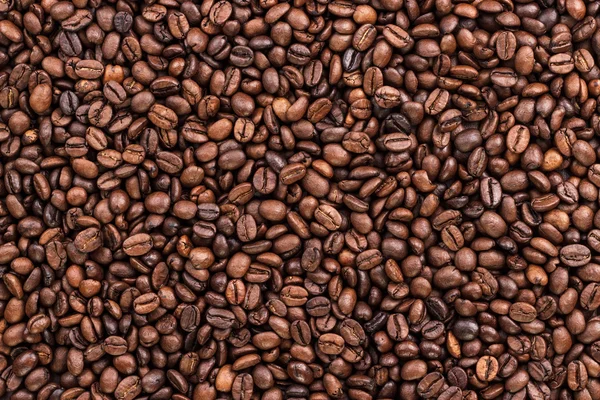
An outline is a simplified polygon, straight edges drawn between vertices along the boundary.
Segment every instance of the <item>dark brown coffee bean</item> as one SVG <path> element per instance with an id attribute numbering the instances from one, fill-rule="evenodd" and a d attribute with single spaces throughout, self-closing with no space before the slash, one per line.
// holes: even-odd
<path id="1" fill-rule="evenodd" d="M 586 246 L 574 244 L 565 246 L 560 249 L 560 260 L 566 265 L 570 267 L 579 267 L 587 264 L 591 259 L 591 252 Z"/>
<path id="2" fill-rule="evenodd" d="M 600 285 L 594 283 L 590 283 L 585 287 L 581 293 L 580 298 L 580 302 L 582 307 L 586 310 L 594 310 L 600 307 Z"/>
<path id="3" fill-rule="evenodd" d="M 394 314 L 389 317 L 387 323 L 387 331 L 391 338 L 396 341 L 401 341 L 405 339 L 408 335 L 408 331 L 409 327 L 405 317 L 401 314 Z"/>
<path id="4" fill-rule="evenodd" d="M 292 322 L 290 328 L 290 332 L 293 340 L 302 345 L 309 345 L 311 338 L 310 328 L 308 324 L 304 321 L 299 320 Z"/>
<path id="5" fill-rule="evenodd" d="M 436 88 L 435 90 L 431 92 L 427 99 L 425 103 L 425 112 L 430 115 L 436 115 L 442 112 L 447 106 L 450 99 L 450 95 L 448 91 L 443 89 Z"/>
<path id="6" fill-rule="evenodd" d="M 383 144 L 388 151 L 398 152 L 402 152 L 407 150 L 412 147 L 412 142 L 411 138 L 407 135 L 403 133 L 394 133 L 386 135 L 383 139 Z"/>
<path id="7" fill-rule="evenodd" d="M 299 163 L 291 163 L 282 168 L 281 173 L 280 171 L 279 177 L 282 183 L 286 185 L 290 185 L 301 180 L 306 174 L 306 168 L 303 164 Z"/>
<path id="8" fill-rule="evenodd" d="M 348 151 L 353 153 L 360 154 L 367 152 L 369 148 L 371 141 L 369 137 L 365 133 L 361 132 L 349 132 L 344 135 L 342 141 L 342 145 L 344 149 Z"/>
<path id="9" fill-rule="evenodd" d="M 124 338 L 117 336 L 110 336 L 105 339 L 103 343 L 103 348 L 106 353 L 115 356 L 121 355 L 127 353 L 128 347 L 127 342 Z"/>
<path id="10" fill-rule="evenodd" d="M 526 150 L 529 143 L 530 137 L 529 129 L 527 127 L 520 125 L 515 125 L 509 130 L 508 135 L 506 140 L 507 148 L 511 151 L 518 154 L 522 153 Z"/>
<path id="11" fill-rule="evenodd" d="M 400 93 L 397 89 L 390 86 L 382 86 L 376 90 L 374 98 L 378 106 L 386 109 L 395 107 L 399 105 L 401 100 L 400 97 Z"/>
<path id="12" fill-rule="evenodd" d="M 424 377 L 419 383 L 417 387 L 417 392 L 419 396 L 426 399 L 433 398 L 437 397 L 442 390 L 444 385 L 444 377 L 438 372 L 432 372 Z"/>
<path id="13" fill-rule="evenodd" d="M 497 68 L 493 70 L 490 77 L 493 83 L 501 87 L 511 87 L 515 85 L 517 81 L 517 75 L 513 70 L 509 68 L 501 67 L 502 68 Z"/>
<path id="14" fill-rule="evenodd" d="M 158 296 L 154 293 L 146 293 L 135 299 L 133 303 L 134 309 L 137 313 L 142 315 L 144 314 L 148 314 L 158 308 L 160 304 L 160 300 Z"/>
<path id="15" fill-rule="evenodd" d="M 178 119 L 174 111 L 169 108 L 159 104 L 154 104 L 150 109 L 148 113 L 148 119 L 154 124 L 158 127 L 164 129 L 172 129 L 176 127 Z"/>
<path id="16" fill-rule="evenodd" d="M 135 398 L 142 392 L 141 379 L 136 376 L 128 376 L 119 382 L 114 393 L 116 398 L 120 400 L 131 400 Z"/>
<path id="17" fill-rule="evenodd" d="M 141 233 L 132 236 L 128 238 L 123 241 L 123 249 L 126 254 L 132 256 L 139 256 L 143 255 L 147 253 L 152 249 L 153 243 L 152 237 L 147 234 Z"/>
<path id="18" fill-rule="evenodd" d="M 516 37 L 513 32 L 507 31 L 501 31 L 496 40 L 496 52 L 501 60 L 509 60 L 514 57 L 517 46 L 517 41 Z"/>
<path id="19" fill-rule="evenodd" d="M 336 334 L 331 333 L 327 333 L 320 336 L 317 343 L 319 350 L 326 354 L 332 355 L 336 355 L 341 353 L 344 349 L 344 341 L 342 337 Z"/>
<path id="20" fill-rule="evenodd" d="M 588 372 L 586 367 L 584 363 L 578 360 L 570 362 L 567 369 L 567 382 L 570 389 L 576 391 L 580 391 L 584 389 L 587 385 L 588 381 Z"/>
<path id="21" fill-rule="evenodd" d="M 173 153 L 164 151 L 160 152 L 156 155 L 156 162 L 159 168 L 168 173 L 175 173 L 180 171 L 183 167 L 183 163 L 181 158 L 177 155 Z"/>
<path id="22" fill-rule="evenodd" d="M 409 45 L 411 41 L 411 39 L 407 32 L 399 26 L 393 24 L 389 24 L 384 27 L 383 32 L 384 38 L 394 47 L 401 49 Z"/>
<path id="23" fill-rule="evenodd" d="M 531 322 L 536 318 L 537 314 L 535 307 L 527 303 L 522 302 L 518 302 L 511 305 L 509 311 L 509 316 L 514 320 L 518 322 Z"/>
<path id="24" fill-rule="evenodd" d="M 551 72 L 559 74 L 566 74 L 572 71 L 574 67 L 574 61 L 571 55 L 566 53 L 562 53 L 551 56 L 548 62 L 548 67 Z"/>
<path id="25" fill-rule="evenodd" d="M 101 233 L 99 229 L 95 227 L 90 227 L 80 232 L 76 237 L 74 242 L 76 247 L 78 251 L 85 253 L 89 253 L 94 251 L 98 249 L 102 244 L 102 238 Z"/>
<path id="26" fill-rule="evenodd" d="M 209 18 L 212 23 L 218 26 L 223 26 L 227 20 L 228 20 L 232 13 L 232 6 L 230 2 L 224 1 L 217 1 L 210 9 Z"/>

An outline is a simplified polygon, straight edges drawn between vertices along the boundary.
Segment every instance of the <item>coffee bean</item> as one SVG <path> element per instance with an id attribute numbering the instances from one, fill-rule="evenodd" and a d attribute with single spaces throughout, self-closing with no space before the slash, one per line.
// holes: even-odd
<path id="1" fill-rule="evenodd" d="M 180 157 L 173 153 L 164 151 L 165 152 L 159 152 L 156 156 L 156 163 L 160 169 L 168 173 L 175 173 L 180 171 L 183 167 L 183 163 Z"/>
<path id="2" fill-rule="evenodd" d="M 109 336 L 104 340 L 103 344 L 103 348 L 106 353 L 115 356 L 121 355 L 127 353 L 128 346 L 126 341 L 124 338 L 117 336 Z"/>
<path id="3" fill-rule="evenodd" d="M 307 302 L 307 298 L 308 294 L 307 290 L 301 287 L 297 286 L 285 286 L 282 290 L 280 295 L 282 300 L 286 306 L 294 306 L 303 305 Z"/>
<path id="4" fill-rule="evenodd" d="M 326 354 L 332 355 L 336 355 L 341 353 L 344 349 L 344 341 L 342 337 L 336 334 L 331 333 L 327 333 L 320 336 L 317 344 L 319 350 Z"/>
<path id="5" fill-rule="evenodd" d="M 377 105 L 384 109 L 391 108 L 395 107 L 399 105 L 401 100 L 400 97 L 400 93 L 397 89 L 390 86 L 382 86 L 375 91 L 374 98 Z"/>
<path id="6" fill-rule="evenodd" d="M 356 263 L 357 267 L 361 270 L 367 270 L 371 269 L 380 264 L 383 260 L 383 258 L 380 251 L 375 249 L 371 249 L 361 253 L 356 257 Z"/>
<path id="7" fill-rule="evenodd" d="M 150 313 L 160 306 L 160 300 L 158 296 L 154 293 L 148 293 L 140 296 L 135 299 L 133 303 L 134 309 L 137 313 L 142 315 Z"/>
<path id="8" fill-rule="evenodd" d="M 114 392 L 115 398 L 122 400 L 131 400 L 137 397 L 142 391 L 141 381 L 139 377 L 135 376 L 128 376 L 119 382 Z"/>
<path id="9" fill-rule="evenodd" d="M 566 74 L 572 71 L 574 67 L 574 61 L 571 55 L 566 53 L 562 53 L 551 56 L 548 62 L 548 66 L 550 71 L 554 73 L 561 74 Z"/>
<path id="10" fill-rule="evenodd" d="M 38 365 L 39 361 L 39 356 L 33 351 L 29 350 L 23 352 L 16 357 L 13 362 L 12 372 L 18 377 L 22 377 L 27 375 Z"/>
<path id="11" fill-rule="evenodd" d="M 395 314 L 390 316 L 387 322 L 387 331 L 391 338 L 397 341 L 405 340 L 408 335 L 408 330 L 409 328 L 405 317 L 401 314 Z"/>
<path id="12" fill-rule="evenodd" d="M 498 57 L 502 60 L 508 60 L 512 59 L 515 54 L 515 51 L 517 47 L 517 41 L 516 37 L 513 32 L 507 31 L 502 31 L 498 36 L 496 42 L 496 50 Z"/>
<path id="13" fill-rule="evenodd" d="M 224 1 L 219 1 L 213 5 L 210 9 L 209 18 L 212 23 L 218 26 L 223 26 L 227 20 L 228 20 L 232 13 L 232 6 L 230 2 Z"/>
<path id="14" fill-rule="evenodd" d="M 132 236 L 128 238 L 123 241 L 123 249 L 126 254 L 130 256 L 139 256 L 143 255 L 147 253 L 152 249 L 153 243 L 152 237 L 147 234 L 141 233 Z"/>
<path id="15" fill-rule="evenodd" d="M 428 97 L 425 103 L 425 112 L 430 115 L 436 115 L 442 112 L 447 106 L 450 99 L 450 94 L 447 90 L 436 88 Z"/>
<path id="16" fill-rule="evenodd" d="M 559 255 L 561 262 L 570 267 L 580 267 L 585 265 L 590 262 L 591 258 L 591 252 L 586 246 L 575 244 L 565 246 L 560 249 L 560 255 Z"/>
<path id="17" fill-rule="evenodd" d="M 394 47 L 401 49 L 409 45 L 411 41 L 411 39 L 407 32 L 399 26 L 391 24 L 389 24 L 384 27 L 383 32 L 384 38 Z"/>
<path id="18" fill-rule="evenodd" d="M 342 142 L 343 148 L 348 151 L 353 153 L 360 154 L 367 152 L 369 148 L 371 141 L 369 137 L 365 133 L 361 132 L 349 132 L 344 135 Z"/>
<path id="19" fill-rule="evenodd" d="M 508 149 L 515 153 L 519 154 L 523 152 L 527 149 L 529 143 L 530 137 L 529 129 L 527 127 L 520 125 L 516 125 L 510 129 L 506 140 Z"/>
<path id="20" fill-rule="evenodd" d="M 279 177 L 282 183 L 286 185 L 290 185 L 301 180 L 306 174 L 306 168 L 303 164 L 299 163 L 291 163 L 282 168 L 280 172 Z"/>
<path id="21" fill-rule="evenodd" d="M 159 104 L 154 104 L 150 109 L 148 113 L 148 119 L 154 124 L 158 127 L 164 129 L 172 129 L 176 127 L 178 118 L 174 111 L 167 107 L 163 106 Z"/>
<path id="22" fill-rule="evenodd" d="M 576 391 L 580 391 L 584 389 L 587 385 L 588 381 L 588 372 L 585 364 L 578 360 L 576 360 L 569 363 L 567 371 L 567 379 L 568 385 L 570 389 Z"/>
<path id="23" fill-rule="evenodd" d="M 398 152 L 402 152 L 407 150 L 412 147 L 412 142 L 411 138 L 407 135 L 403 133 L 393 133 L 386 135 L 383 139 L 383 144 L 388 151 Z"/>
<path id="24" fill-rule="evenodd" d="M 225 329 L 230 328 L 233 324 L 235 319 L 235 315 L 230 311 L 223 309 L 214 308 L 210 308 L 207 313 L 206 317 L 209 324 L 217 328 L 221 329 Z"/>
<path id="25" fill-rule="evenodd" d="M 78 251 L 85 253 L 89 253 L 94 251 L 98 249 L 102 244 L 102 240 L 101 233 L 99 229 L 95 227 L 91 227 L 84 230 L 77 234 L 74 242 L 76 247 Z"/>
<path id="26" fill-rule="evenodd" d="M 495 178 L 491 177 L 486 177 L 481 180 L 480 187 L 481 200 L 485 206 L 489 208 L 493 208 L 497 207 L 500 203 L 502 198 L 502 188 L 500 183 Z"/>
<path id="27" fill-rule="evenodd" d="M 29 104 L 32 110 L 38 114 L 42 114 L 46 112 L 50 107 L 52 102 L 52 89 L 50 85 L 46 84 L 40 84 L 35 87 L 31 93 Z"/>
<path id="28" fill-rule="evenodd" d="M 360 324 L 355 320 L 350 319 L 346 319 L 341 323 L 340 328 L 340 334 L 348 345 L 354 346 L 358 346 L 365 342 L 366 338 L 365 332 Z"/>
<path id="29" fill-rule="evenodd" d="M 585 287 L 581 293 L 580 298 L 580 302 L 582 307 L 586 310 L 594 310 L 600 307 L 600 285 L 594 283 L 590 283 Z"/>
<path id="30" fill-rule="evenodd" d="M 509 311 L 509 316 L 514 320 L 518 322 L 531 322 L 536 318 L 537 314 L 535 309 L 532 305 L 522 302 L 518 302 L 511 305 Z"/>
<path id="31" fill-rule="evenodd" d="M 434 398 L 442 391 L 444 384 L 444 377 L 438 372 L 432 372 L 425 376 L 419 383 L 417 387 L 417 391 L 418 395 L 425 399 Z"/>
<path id="32" fill-rule="evenodd" d="M 315 211 L 314 215 L 316 220 L 329 230 L 334 231 L 339 229 L 342 222 L 342 218 L 338 211 L 334 208 L 328 205 L 320 205 Z"/>
<path id="33" fill-rule="evenodd" d="M 506 88 L 514 86 L 517 82 L 517 75 L 512 69 L 504 67 L 500 67 L 493 70 L 490 77 L 493 83 L 501 87 L 506 87 Z"/>

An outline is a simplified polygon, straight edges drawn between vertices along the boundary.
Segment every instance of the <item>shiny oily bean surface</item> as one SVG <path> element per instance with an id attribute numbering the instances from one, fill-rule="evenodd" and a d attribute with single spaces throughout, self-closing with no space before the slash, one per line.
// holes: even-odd
<path id="1" fill-rule="evenodd" d="M 600 68 L 600 2 L 591 0 L 333 0 L 325 1 L 157 0 L 0 0 L 0 399 L 15 400 L 321 400 L 430 399 L 453 400 L 600 400 Z"/>

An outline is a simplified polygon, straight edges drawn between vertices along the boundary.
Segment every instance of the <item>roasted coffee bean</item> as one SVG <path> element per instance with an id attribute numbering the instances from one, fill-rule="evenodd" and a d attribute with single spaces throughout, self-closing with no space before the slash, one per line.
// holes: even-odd
<path id="1" fill-rule="evenodd" d="M 407 150 L 412 147 L 412 142 L 411 138 L 407 135 L 403 133 L 393 133 L 386 135 L 383 139 L 383 144 L 387 150 L 394 152 L 402 152 Z"/>
<path id="2" fill-rule="evenodd" d="M 527 303 L 521 302 L 516 302 L 510 306 L 509 312 L 509 316 L 515 321 L 520 322 L 532 322 L 536 318 L 537 314 L 535 307 Z"/>
<path id="3" fill-rule="evenodd" d="M 135 312 L 142 315 L 150 313 L 160 306 L 160 300 L 158 296 L 154 293 L 147 293 L 138 297 L 134 300 L 133 305 Z"/>
<path id="4" fill-rule="evenodd" d="M 573 244 L 562 247 L 560 251 L 560 259 L 566 266 L 573 267 L 578 267 L 583 266 L 590 262 L 591 258 L 591 254 L 590 250 L 586 246 L 577 244 Z"/>
<path id="5" fill-rule="evenodd" d="M 581 307 L 585 310 L 594 310 L 600 307 L 600 286 L 596 283 L 590 283 L 583 289 L 580 295 L 580 301 Z"/>
<path id="6" fill-rule="evenodd" d="M 131 236 L 123 241 L 123 250 L 127 255 L 132 256 L 139 256 L 143 255 L 147 253 L 152 249 L 153 245 L 153 241 L 151 236 L 145 233 L 142 233 Z"/>
<path id="7" fill-rule="evenodd" d="M 103 344 L 103 348 L 106 353 L 114 356 L 118 356 L 127 353 L 128 347 L 127 342 L 124 338 L 117 336 L 109 336 L 104 340 Z"/>
<path id="8" fill-rule="evenodd" d="M 84 230 L 77 234 L 74 241 L 75 246 L 77 250 L 83 253 L 88 253 L 92 252 L 96 250 L 102 246 L 102 240 L 101 231 L 96 227 L 91 227 Z"/>
<path id="9" fill-rule="evenodd" d="M 506 144 L 508 149 L 513 152 L 519 154 L 524 152 L 527 148 L 529 143 L 530 137 L 529 129 L 522 125 L 514 125 L 509 131 L 506 140 Z"/>
<path id="10" fill-rule="evenodd" d="M 319 350 L 325 354 L 334 355 L 340 354 L 344 349 L 344 341 L 342 337 L 338 335 L 330 333 L 320 335 L 317 345 Z"/>
<path id="11" fill-rule="evenodd" d="M 486 177 L 481 180 L 480 187 L 480 192 L 481 200 L 487 208 L 493 208 L 497 207 L 500 203 L 502 198 L 502 189 L 501 185 L 499 181 L 492 177 Z"/>
<path id="12" fill-rule="evenodd" d="M 405 317 L 401 314 L 394 314 L 388 318 L 387 323 L 387 331 L 391 338 L 397 341 L 401 341 L 405 339 L 408 335 L 408 330 L 409 328 Z"/>
<path id="13" fill-rule="evenodd" d="M 342 145 L 344 149 L 352 153 L 360 154 L 365 153 L 369 150 L 369 148 L 371 141 L 369 137 L 363 132 L 352 132 L 352 131 L 345 134 L 342 140 Z"/>
<path id="14" fill-rule="evenodd" d="M 148 113 L 148 119 L 159 128 L 166 129 L 174 129 L 177 125 L 177 116 L 174 111 L 169 108 L 159 104 L 154 104 L 150 109 Z"/>
<path id="15" fill-rule="evenodd" d="M 424 399 L 437 398 L 443 388 L 444 384 L 444 377 L 438 372 L 431 372 L 422 379 L 419 383 L 417 387 L 417 394 Z"/>
<path id="16" fill-rule="evenodd" d="M 384 37 L 392 46 L 400 49 L 405 47 L 409 45 L 411 41 L 411 38 L 406 31 L 399 26 L 393 24 L 389 24 L 384 27 L 383 32 Z"/>
<path id="17" fill-rule="evenodd" d="M 279 178 L 282 183 L 286 185 L 290 185 L 301 180 L 306 174 L 306 166 L 301 163 L 292 163 L 283 167 L 280 172 Z"/>
<path id="18" fill-rule="evenodd" d="M 135 398 L 142 392 L 141 379 L 137 376 L 128 376 L 119 382 L 114 392 L 115 398 L 122 400 L 130 400 Z"/>
<path id="19" fill-rule="evenodd" d="M 491 356 L 484 356 L 479 359 L 476 366 L 476 373 L 478 378 L 483 381 L 486 382 L 492 381 L 497 375 L 498 371 L 498 363 L 497 359 Z"/>

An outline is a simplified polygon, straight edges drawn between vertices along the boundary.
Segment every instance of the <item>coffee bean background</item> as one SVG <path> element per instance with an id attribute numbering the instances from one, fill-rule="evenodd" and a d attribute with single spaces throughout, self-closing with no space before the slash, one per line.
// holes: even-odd
<path id="1" fill-rule="evenodd" d="M 599 0 L 0 0 L 0 398 L 11 400 L 319 400 L 430 399 L 453 400 L 600 400 L 600 107 L 600 28 Z"/>

